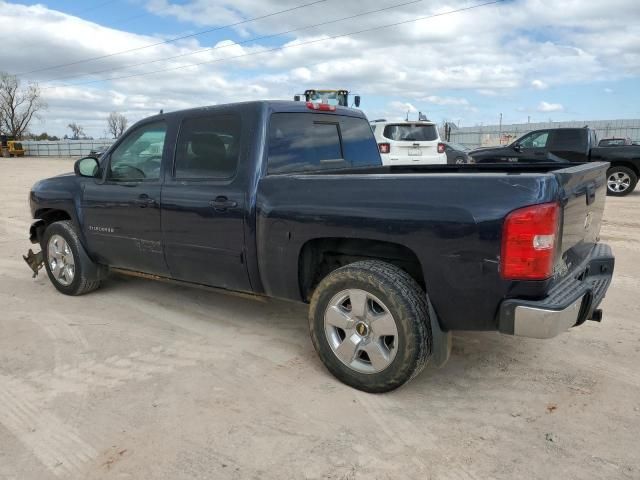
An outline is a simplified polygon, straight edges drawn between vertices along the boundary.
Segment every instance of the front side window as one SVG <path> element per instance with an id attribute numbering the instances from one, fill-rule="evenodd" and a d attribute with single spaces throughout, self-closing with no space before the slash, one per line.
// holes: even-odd
<path id="1" fill-rule="evenodd" d="M 295 172 L 316 171 L 326 169 L 345 168 L 347 164 L 343 157 L 340 140 L 338 120 L 327 115 L 317 115 L 305 113 L 276 113 L 271 116 L 269 131 L 268 174 L 277 174 Z"/>
<path id="2" fill-rule="evenodd" d="M 524 137 L 519 143 L 523 148 L 542 148 L 546 147 L 548 140 L 549 134 L 548 130 L 543 132 L 535 132 Z"/>
<path id="3" fill-rule="evenodd" d="M 110 163 L 107 175 L 108 179 L 114 181 L 139 181 L 158 180 L 160 176 L 160 170 L 166 133 L 166 125 L 163 121 L 152 123 L 142 126 L 131 132 L 113 152 L 110 157 Z"/>
<path id="4" fill-rule="evenodd" d="M 179 179 L 228 178 L 233 177 L 237 169 L 240 150 L 241 120 L 239 116 L 231 114 L 214 114 L 209 116 L 202 117 L 188 118 L 183 121 L 178 139 L 175 160 L 175 178 Z"/>

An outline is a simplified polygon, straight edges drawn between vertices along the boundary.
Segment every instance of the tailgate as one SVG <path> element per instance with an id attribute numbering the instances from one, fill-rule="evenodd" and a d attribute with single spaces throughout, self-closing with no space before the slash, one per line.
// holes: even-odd
<path id="1" fill-rule="evenodd" d="M 561 187 L 561 205 L 563 209 L 560 238 L 561 242 L 559 246 L 561 254 L 558 258 L 554 270 L 554 278 L 560 278 L 565 276 L 586 259 L 599 239 L 600 231 L 606 196 L 606 172 L 609 164 L 605 162 L 591 162 L 553 172 Z"/>

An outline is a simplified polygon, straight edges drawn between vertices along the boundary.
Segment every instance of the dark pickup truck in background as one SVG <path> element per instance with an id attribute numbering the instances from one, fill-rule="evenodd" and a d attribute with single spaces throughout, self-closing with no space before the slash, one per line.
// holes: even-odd
<path id="1" fill-rule="evenodd" d="M 610 166 L 607 173 L 607 194 L 615 196 L 625 196 L 632 192 L 636 187 L 640 173 L 640 146 L 632 145 L 610 146 L 598 146 L 594 130 L 586 128 L 561 128 L 531 131 L 507 146 L 501 147 L 480 148 L 469 152 L 473 162 L 478 163 L 494 163 L 511 162 L 515 163 L 548 162 L 570 162 L 577 163 L 597 161 L 609 162 Z"/>
<path id="2" fill-rule="evenodd" d="M 589 319 L 601 320 L 600 304 L 611 280 L 614 259 L 608 246 L 598 242 L 605 200 L 607 164 L 596 162 L 579 165 L 452 165 L 413 167 L 383 167 L 369 123 L 359 110 L 300 102 L 250 102 L 160 114 L 137 123 L 98 159 L 89 157 L 76 161 L 75 172 L 37 182 L 29 195 L 32 215 L 31 241 L 42 246 L 42 252 L 24 257 L 36 274 L 43 261 L 50 281 L 63 294 L 79 295 L 96 289 L 109 270 L 145 273 L 178 281 L 310 303 L 309 325 L 314 346 L 327 369 L 345 383 L 368 392 L 383 392 L 399 387 L 418 373 L 429 360 L 440 366 L 449 356 L 452 330 L 490 331 L 546 339 Z"/>

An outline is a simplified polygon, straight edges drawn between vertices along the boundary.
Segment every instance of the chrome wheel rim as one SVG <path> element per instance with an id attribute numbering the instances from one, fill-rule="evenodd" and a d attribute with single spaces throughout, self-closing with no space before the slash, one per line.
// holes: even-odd
<path id="1" fill-rule="evenodd" d="M 72 251 L 69 245 L 62 236 L 55 234 L 49 239 L 47 251 L 47 259 L 50 271 L 55 281 L 64 286 L 70 285 L 73 281 L 75 274 L 75 262 Z"/>
<path id="2" fill-rule="evenodd" d="M 621 171 L 617 171 L 609 175 L 608 180 L 608 188 L 612 191 L 618 193 L 624 192 L 629 188 L 631 183 L 631 179 L 629 175 Z"/>
<path id="3" fill-rule="evenodd" d="M 387 307 L 376 297 L 368 292 L 358 289 L 349 289 L 337 293 L 330 301 L 324 315 L 324 324 L 326 337 L 333 352 L 342 363 L 351 369 L 360 373 L 371 374 L 383 371 L 392 363 L 397 353 L 399 340 L 397 326 L 394 318 Z"/>

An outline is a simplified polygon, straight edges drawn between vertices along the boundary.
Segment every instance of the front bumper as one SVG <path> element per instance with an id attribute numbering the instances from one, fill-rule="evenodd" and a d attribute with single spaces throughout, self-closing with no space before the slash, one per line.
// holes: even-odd
<path id="1" fill-rule="evenodd" d="M 539 300 L 508 299 L 503 301 L 499 309 L 498 320 L 499 331 L 507 334 L 542 339 L 554 337 L 572 327 L 583 323 L 588 319 L 600 319 L 600 313 L 597 308 L 603 299 L 611 281 L 614 267 L 614 258 L 610 247 L 605 244 L 597 244 L 587 259 L 569 275 L 554 285 L 546 298 Z"/>

